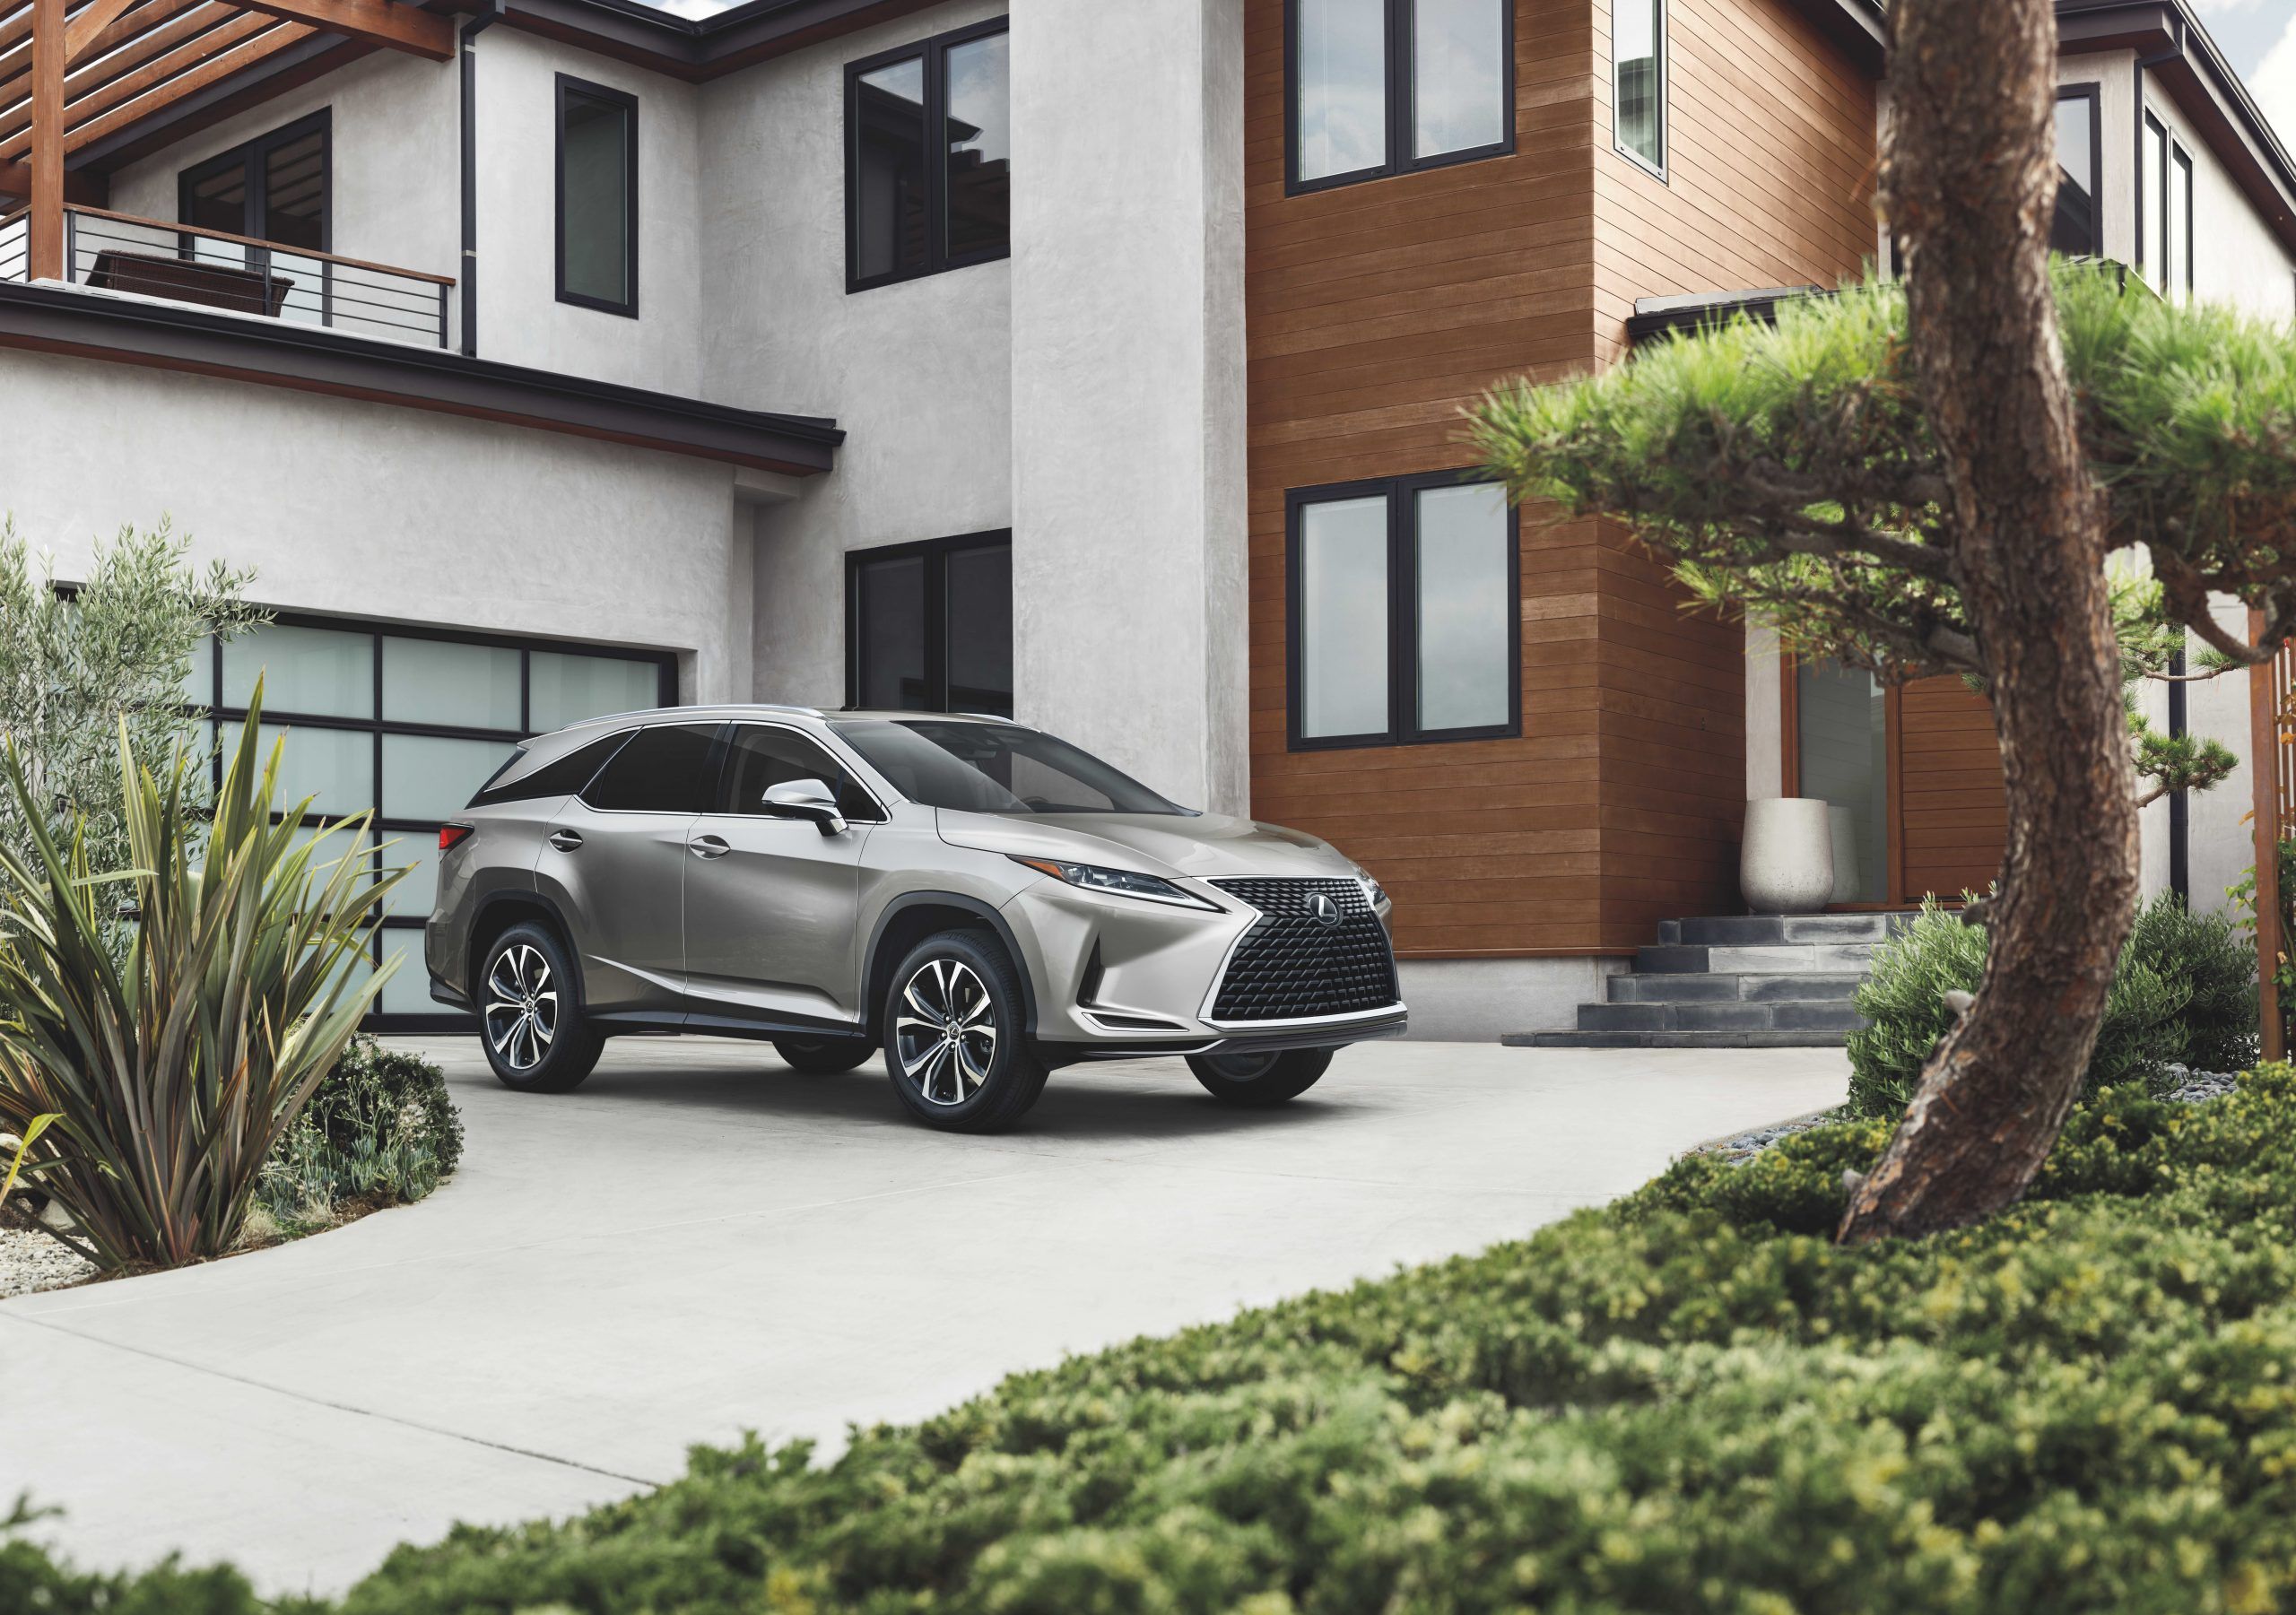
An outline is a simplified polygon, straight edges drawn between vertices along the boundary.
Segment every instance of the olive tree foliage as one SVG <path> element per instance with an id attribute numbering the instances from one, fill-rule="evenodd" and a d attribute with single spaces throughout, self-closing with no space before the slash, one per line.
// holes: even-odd
<path id="1" fill-rule="evenodd" d="M 1643 350 L 1631 362 L 1562 386 L 1515 385 L 1492 392 L 1469 415 L 1479 451 L 1518 498 L 1550 501 L 1565 516 L 1615 517 L 1664 560 L 1700 603 L 1743 609 L 1773 626 L 1794 654 L 1836 657 L 1890 682 L 1955 673 L 1983 690 L 1992 670 L 1964 609 L 1952 543 L 1952 505 L 1906 345 L 1907 307 L 1901 282 L 1879 280 L 1781 306 L 1774 326 L 1744 317 Z M 2083 447 L 2103 497 L 2109 543 L 2119 551 L 2110 578 L 2141 801 L 2221 783 L 2237 760 L 2216 742 L 2152 731 L 2133 693 L 2147 680 L 2205 679 L 2268 655 L 2223 630 L 2207 607 L 2213 590 L 2264 610 L 2267 648 L 2296 629 L 2296 350 L 2280 330 L 2220 308 L 2165 303 L 2112 269 L 2060 262 L 2053 282 Z M 2190 674 L 2172 672 L 2187 628 L 2206 646 Z"/>
<path id="2" fill-rule="evenodd" d="M 177 751 L 204 746 L 199 715 L 183 703 L 190 658 L 209 634 L 237 635 L 265 620 L 242 596 L 253 574 L 215 563 L 202 570 L 187 563 L 188 543 L 163 521 L 153 530 L 123 529 L 113 541 L 99 543 L 85 579 L 74 588 L 58 589 L 51 558 L 34 558 L 11 521 L 0 520 L 0 730 L 12 743 L 50 837 L 68 847 L 75 831 L 84 842 L 89 866 L 100 874 L 126 868 L 130 854 L 123 802 L 122 758 L 164 777 Z M 0 793 L 0 850 L 29 863 L 36 847 L 24 811 L 11 793 Z"/>

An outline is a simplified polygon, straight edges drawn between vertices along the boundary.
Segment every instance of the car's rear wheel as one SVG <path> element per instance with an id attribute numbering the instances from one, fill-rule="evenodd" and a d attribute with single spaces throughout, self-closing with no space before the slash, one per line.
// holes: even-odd
<path id="1" fill-rule="evenodd" d="M 571 1090 L 590 1074 L 600 1055 L 602 1040 L 582 1012 L 575 974 L 568 951 L 552 929 L 528 921 L 510 927 L 489 947 L 479 979 L 482 1042 L 491 1066 L 503 1085 L 520 1091 L 560 1093 Z"/>
<path id="2" fill-rule="evenodd" d="M 1329 1068 L 1335 1048 L 1316 1048 L 1187 1056 L 1187 1064 L 1201 1085 L 1219 1101 L 1244 1107 L 1265 1107 L 1286 1102 L 1312 1087 Z"/>
<path id="3" fill-rule="evenodd" d="M 956 929 L 930 937 L 910 951 L 893 972 L 883 1011 L 883 1040 L 889 1074 L 897 1093 L 913 1116 L 936 1129 L 967 1132 L 996 1132 L 1014 1124 L 1040 1095 L 1048 1070 L 1025 1045 L 1025 1002 L 1015 968 L 994 939 Z"/>
<path id="4" fill-rule="evenodd" d="M 852 1070 L 866 1061 L 874 1051 L 874 1046 L 867 1038 L 839 1038 L 828 1037 L 812 1038 L 783 1038 L 771 1040 L 775 1051 L 787 1064 L 801 1073 L 821 1075 L 839 1074 Z"/>

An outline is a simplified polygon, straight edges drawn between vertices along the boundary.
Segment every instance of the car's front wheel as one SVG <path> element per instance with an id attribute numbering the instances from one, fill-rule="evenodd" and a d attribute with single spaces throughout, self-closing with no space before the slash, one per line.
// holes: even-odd
<path id="1" fill-rule="evenodd" d="M 1048 1070 L 1025 1045 L 1025 1000 L 1013 966 L 994 940 L 970 931 L 948 931 L 928 938 L 906 955 L 892 975 L 883 1012 L 883 1041 L 889 1074 L 897 1093 L 913 1116 L 935 1128 L 967 1132 L 996 1132 L 1014 1124 L 1041 1093 Z"/>
<path id="2" fill-rule="evenodd" d="M 782 1038 L 773 1039 L 772 1046 L 782 1060 L 793 1069 L 804 1074 L 823 1075 L 839 1074 L 853 1070 L 869 1058 L 875 1049 L 868 1038 Z"/>
<path id="3" fill-rule="evenodd" d="M 479 980 L 482 1040 L 490 1064 L 502 1084 L 520 1091 L 561 1093 L 572 1090 L 592 1072 L 603 1044 L 582 1013 L 569 952 L 553 932 L 536 923 L 522 923 L 509 929 L 489 948 Z"/>
<path id="4" fill-rule="evenodd" d="M 1288 1101 L 1312 1087 L 1326 1071 L 1336 1049 L 1318 1048 L 1187 1056 L 1187 1064 L 1201 1085 L 1218 1100 L 1243 1107 L 1265 1107 Z"/>

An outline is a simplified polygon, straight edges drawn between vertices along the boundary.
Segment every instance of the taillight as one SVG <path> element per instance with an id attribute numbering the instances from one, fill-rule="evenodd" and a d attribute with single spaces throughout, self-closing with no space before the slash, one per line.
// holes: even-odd
<path id="1" fill-rule="evenodd" d="M 448 824 L 442 826 L 439 833 L 438 847 L 440 852 L 449 851 L 465 840 L 473 833 L 473 826 L 459 824 Z"/>

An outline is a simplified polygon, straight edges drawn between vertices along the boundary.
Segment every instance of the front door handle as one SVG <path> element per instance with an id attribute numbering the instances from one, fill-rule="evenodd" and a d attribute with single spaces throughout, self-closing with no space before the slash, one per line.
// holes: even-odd
<path id="1" fill-rule="evenodd" d="M 729 843 L 717 836 L 705 834 L 695 838 L 688 842 L 689 848 L 698 858 L 713 859 L 725 855 L 731 850 Z"/>
<path id="2" fill-rule="evenodd" d="M 560 851 L 570 853 L 578 849 L 583 844 L 583 838 L 578 832 L 570 829 L 560 829 L 548 837 L 549 845 Z"/>

